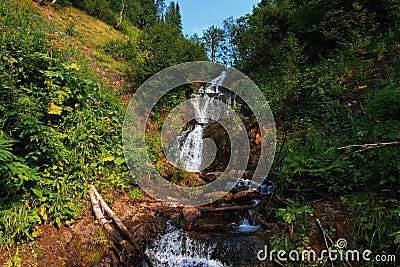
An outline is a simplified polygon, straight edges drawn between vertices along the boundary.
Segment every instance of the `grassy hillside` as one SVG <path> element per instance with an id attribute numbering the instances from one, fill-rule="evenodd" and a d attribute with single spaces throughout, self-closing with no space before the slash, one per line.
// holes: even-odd
<path id="1" fill-rule="evenodd" d="M 116 86 L 117 79 L 110 79 L 115 75 L 121 75 L 129 69 L 123 60 L 116 60 L 105 52 L 104 48 L 109 42 L 117 40 L 123 42 L 133 39 L 134 35 L 127 37 L 102 22 L 88 16 L 74 8 L 58 10 L 47 7 L 40 9 L 27 0 L 16 3 L 5 1 L 0 5 L 1 26 L 0 31 L 2 37 L 0 43 L 1 54 L 0 75 L 1 84 L 0 115 L 0 207 L 0 251 L 34 238 L 39 234 L 36 226 L 50 221 L 57 226 L 70 225 L 80 217 L 81 212 L 89 207 L 86 197 L 89 183 L 96 183 L 101 188 L 118 189 L 122 190 L 132 186 L 134 182 L 124 163 L 120 138 L 120 130 L 124 113 L 121 102 L 112 88 L 120 90 L 123 85 Z"/>
<path id="2" fill-rule="evenodd" d="M 57 8 L 47 5 L 40 8 L 44 19 L 48 21 L 53 26 L 59 29 L 60 34 L 67 35 L 68 38 L 64 39 L 65 45 L 75 47 L 81 51 L 90 61 L 90 65 L 103 80 L 107 85 L 113 85 L 116 90 L 121 89 L 122 86 L 125 86 L 122 76 L 131 70 L 125 59 L 117 55 L 117 49 L 120 49 L 123 44 L 129 44 L 132 48 L 132 54 L 139 62 L 140 58 L 136 51 L 137 41 L 141 31 L 133 25 L 124 28 L 126 34 L 124 34 L 113 27 L 100 20 L 95 18 L 76 8 L 70 7 Z"/>

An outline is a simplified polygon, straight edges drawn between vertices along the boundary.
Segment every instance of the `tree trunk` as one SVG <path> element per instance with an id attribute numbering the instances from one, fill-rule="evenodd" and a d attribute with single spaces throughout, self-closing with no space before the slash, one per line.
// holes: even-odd
<path id="1" fill-rule="evenodd" d="M 123 18 L 123 14 L 125 5 L 125 0 L 121 0 L 121 9 L 118 22 L 117 23 L 115 26 L 115 28 L 118 28 L 121 23 Z"/>
<path id="2" fill-rule="evenodd" d="M 211 58 L 213 63 L 215 63 L 216 57 L 215 59 L 216 49 L 216 40 L 215 40 L 216 38 L 215 33 L 213 33 L 211 38 L 212 38 L 211 42 L 212 58 Z"/>

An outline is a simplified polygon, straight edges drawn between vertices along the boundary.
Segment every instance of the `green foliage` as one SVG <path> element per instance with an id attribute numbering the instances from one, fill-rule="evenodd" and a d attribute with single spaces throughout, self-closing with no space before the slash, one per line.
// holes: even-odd
<path id="1" fill-rule="evenodd" d="M 180 12 L 180 8 L 179 4 L 172 1 L 169 6 L 165 14 L 165 22 L 172 25 L 172 26 L 177 27 L 182 30 L 182 18 Z"/>
<path id="2" fill-rule="evenodd" d="M 400 205 L 399 201 L 391 196 L 385 197 L 372 192 L 364 194 L 357 194 L 351 197 L 347 196 L 341 197 L 343 204 L 354 217 L 354 223 L 351 230 L 355 237 L 355 244 L 351 244 L 356 247 L 384 253 L 395 253 L 399 248 L 400 214 Z"/>
<path id="3" fill-rule="evenodd" d="M 203 35 L 202 39 L 205 45 L 206 50 L 207 48 L 208 55 L 212 62 L 215 62 L 224 63 L 220 60 L 224 58 L 225 42 L 225 34 L 223 30 L 215 26 L 212 26 L 204 31 L 203 30 Z"/>
<path id="4" fill-rule="evenodd" d="M 302 189 L 311 190 L 308 196 L 312 195 L 314 197 L 320 195 L 325 196 L 333 192 L 347 190 L 352 190 L 353 183 L 348 183 L 348 179 L 351 178 L 352 162 L 348 159 L 344 158 L 332 145 L 322 133 L 310 132 L 303 137 L 296 140 L 287 140 L 288 144 L 284 153 L 287 154 L 278 167 L 276 175 L 281 178 L 285 179 L 284 184 L 291 190 L 299 190 L 302 195 Z"/>
<path id="5" fill-rule="evenodd" d="M 112 4 L 113 3 L 106 0 L 97 0 L 93 1 L 85 0 L 83 1 L 70 1 L 72 2 L 85 11 L 90 15 L 94 17 L 98 18 L 110 24 L 111 24 L 116 20 L 116 16 L 114 12 L 111 10 Z"/>
<path id="6" fill-rule="evenodd" d="M 139 56 L 137 50 L 136 45 L 130 41 L 116 40 L 112 40 L 105 44 L 104 48 L 103 48 L 106 53 L 110 55 L 114 58 L 119 60 L 123 59 L 129 62 L 133 62 L 137 61 Z"/>
<path id="7" fill-rule="evenodd" d="M 372 96 L 369 104 L 366 110 L 371 113 L 372 116 L 378 120 L 386 121 L 384 120 L 392 120 L 392 124 L 395 121 L 400 121 L 400 113 L 398 112 L 400 109 L 400 90 L 398 80 L 391 82 L 391 84 L 380 90 L 375 92 Z"/>
<path id="8" fill-rule="evenodd" d="M 197 44 L 188 40 L 181 34 L 180 29 L 167 23 L 157 22 L 154 26 L 146 27 L 139 39 L 139 48 L 141 52 L 143 60 L 136 68 L 136 80 L 139 85 L 152 75 L 163 69 L 180 63 L 201 60 L 206 60 L 203 48 L 200 44 Z"/>
<path id="9" fill-rule="evenodd" d="M 308 206 L 303 206 L 301 207 L 295 207 L 279 208 L 276 214 L 277 217 L 281 217 L 288 226 L 293 228 L 296 224 L 303 228 L 304 231 L 306 228 L 306 220 L 305 216 L 308 214 L 312 214 L 313 213 L 312 209 Z"/>
<path id="10" fill-rule="evenodd" d="M 275 216 L 283 220 L 283 224 L 285 225 L 285 232 L 276 233 L 271 240 L 270 245 L 273 249 L 277 251 L 282 249 L 287 251 L 293 249 L 300 251 L 307 249 L 307 250 L 311 249 L 310 238 L 306 235 L 310 225 L 309 221 L 307 217 L 313 213 L 311 207 L 307 206 L 291 206 L 286 208 L 279 208 L 276 213 Z"/>
<path id="11" fill-rule="evenodd" d="M 70 54 L 68 49 L 57 49 L 63 45 L 62 36 L 51 34 L 56 31 L 55 26 L 47 26 L 39 17 L 36 9 L 32 8 L 28 0 L 18 5 L 10 2 L 0 6 L 0 12 L 4 29 L 0 43 L 1 54 L 0 75 L 1 84 L 0 115 L 0 204 L 1 215 L 0 222 L 1 249 L 25 240 L 35 238 L 36 224 L 51 221 L 59 227 L 62 223 L 70 225 L 79 217 L 90 183 L 100 183 L 117 185 L 119 180 L 126 188 L 134 183 L 123 161 L 123 155 L 120 143 L 120 129 L 123 117 L 123 110 L 119 102 L 97 79 L 86 61 L 77 54 Z M 67 58 L 63 55 L 74 55 Z"/>

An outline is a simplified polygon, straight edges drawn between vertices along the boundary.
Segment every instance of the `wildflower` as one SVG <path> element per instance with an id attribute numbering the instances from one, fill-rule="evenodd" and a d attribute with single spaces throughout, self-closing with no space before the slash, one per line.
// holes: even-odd
<path id="1" fill-rule="evenodd" d="M 37 19 L 35 18 L 37 17 L 33 15 L 31 18 L 33 20 Z"/>

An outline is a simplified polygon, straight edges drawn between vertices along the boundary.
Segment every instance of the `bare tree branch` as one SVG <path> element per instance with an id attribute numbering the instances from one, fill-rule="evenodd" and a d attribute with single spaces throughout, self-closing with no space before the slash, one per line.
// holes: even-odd
<path id="1" fill-rule="evenodd" d="M 377 148 L 389 145 L 400 145 L 400 141 L 396 141 L 392 142 L 388 142 L 382 143 L 381 142 L 370 144 L 354 145 L 350 145 L 342 147 L 337 148 L 337 150 L 340 150 L 353 148 L 357 147 L 360 148 L 362 148 L 354 152 L 359 153 L 360 153 L 365 151 L 371 149 Z"/>

